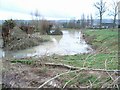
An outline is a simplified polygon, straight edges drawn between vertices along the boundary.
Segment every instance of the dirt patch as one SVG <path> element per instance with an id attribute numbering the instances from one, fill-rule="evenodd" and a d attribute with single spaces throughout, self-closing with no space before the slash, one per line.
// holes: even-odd
<path id="1" fill-rule="evenodd" d="M 14 63 L 16 64 L 11 63 L 8 61 L 10 63 L 5 62 L 3 65 L 4 68 L 3 73 L 3 77 L 2 75 L 3 81 L 4 86 L 18 88 L 34 88 L 32 87 L 36 88 L 40 86 L 42 84 L 49 79 L 62 72 L 66 71 L 67 70 L 62 70 L 60 71 L 59 69 L 55 68 L 56 69 L 52 68 L 48 68 L 44 66 L 37 66 L 37 67 L 34 65 L 35 66 L 31 65 L 25 65 L 18 63 Z M 47 87 L 60 87 L 61 84 L 60 84 L 58 80 L 54 79 L 56 80 L 54 80 L 50 82 L 46 85 L 44 86 Z M 8 65 L 9 67 L 9 68 L 7 67 Z"/>
<path id="2" fill-rule="evenodd" d="M 33 64 L 27 65 L 28 64 L 15 63 L 11 63 L 10 60 L 4 60 L 3 63 L 3 72 L 2 76 L 3 82 L 2 82 L 4 87 L 17 88 L 37 88 L 44 83 L 49 80 L 50 80 L 50 81 L 46 83 L 43 87 L 44 88 L 61 88 L 65 86 L 66 87 L 71 87 L 69 88 L 78 87 L 76 88 L 85 87 L 90 87 L 90 82 L 86 82 L 90 80 L 91 82 L 92 83 L 97 81 L 94 81 L 98 79 L 97 83 L 98 82 L 99 82 L 101 88 L 104 84 L 105 86 L 103 87 L 108 87 L 112 82 L 118 78 L 118 74 L 117 76 L 116 73 L 112 72 L 104 72 L 100 71 L 86 70 L 72 70 L 65 68 L 57 66 L 53 67 L 49 65 L 44 65 L 38 64 L 42 62 L 38 61 Z M 67 73 L 57 77 L 55 76 L 62 74 L 60 73 Z M 50 79 L 54 77 L 56 77 L 56 78 L 53 79 L 51 81 Z M 66 85 L 66 86 L 64 85 L 68 82 L 71 82 Z M 71 79 L 75 77 L 76 77 L 75 79 L 71 80 Z M 68 73 L 65 72 L 71 71 Z M 117 84 L 117 82 L 113 83 L 116 84 Z M 102 80 L 104 81 L 101 81 Z M 106 81 L 107 80 L 109 81 Z M 98 85 L 99 87 L 99 84 Z"/>

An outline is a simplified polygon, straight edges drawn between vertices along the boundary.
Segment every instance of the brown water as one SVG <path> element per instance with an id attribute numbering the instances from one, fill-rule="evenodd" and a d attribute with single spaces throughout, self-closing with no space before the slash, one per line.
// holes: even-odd
<path id="1" fill-rule="evenodd" d="M 0 53 L 1 56 L 0 57 L 14 57 L 19 58 L 24 57 L 35 56 L 50 55 L 54 54 L 63 55 L 71 55 L 84 53 L 88 53 L 93 51 L 91 47 L 85 43 L 87 42 L 84 41 L 84 39 L 82 39 L 82 35 L 80 31 L 78 30 L 62 30 L 63 34 L 62 36 L 56 35 L 52 36 L 54 35 L 43 35 L 44 38 L 50 38 L 51 40 L 52 41 L 42 43 L 41 45 L 27 49 L 18 51 L 16 52 L 11 52 L 9 51 L 3 52 L 1 48 Z"/>

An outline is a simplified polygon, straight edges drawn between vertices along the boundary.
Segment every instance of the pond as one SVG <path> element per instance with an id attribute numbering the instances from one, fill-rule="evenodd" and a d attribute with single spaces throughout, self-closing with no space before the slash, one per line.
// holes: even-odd
<path id="1" fill-rule="evenodd" d="M 50 55 L 54 54 L 63 55 L 71 55 L 84 53 L 88 53 L 93 51 L 91 47 L 89 46 L 91 45 L 86 44 L 85 40 L 83 38 L 82 40 L 82 35 L 80 30 L 62 30 L 63 34 L 64 35 L 43 35 L 43 37 L 45 37 L 46 39 L 46 37 L 51 39 L 51 41 L 47 42 L 45 42 L 41 44 L 38 46 L 33 47 L 28 49 L 22 50 L 16 52 L 8 51 L 3 52 L 1 48 L 0 50 L 0 57 L 10 57 L 21 58 L 26 57 L 37 56 Z"/>

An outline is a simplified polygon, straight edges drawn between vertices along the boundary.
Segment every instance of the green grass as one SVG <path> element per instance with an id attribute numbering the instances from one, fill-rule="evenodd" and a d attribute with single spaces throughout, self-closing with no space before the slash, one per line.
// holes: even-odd
<path id="1" fill-rule="evenodd" d="M 72 85 L 77 86 L 84 86 L 82 87 L 90 86 L 90 84 L 92 84 L 92 88 L 98 88 L 102 87 L 102 85 L 106 83 L 107 81 L 107 83 L 111 83 L 112 81 L 112 79 L 106 75 L 98 76 L 93 74 L 82 72 L 78 72 L 80 73 L 71 73 L 67 75 L 62 76 L 60 77 L 63 82 L 62 84 L 65 85 L 67 83 L 66 87 L 71 87 Z"/>
<path id="2" fill-rule="evenodd" d="M 106 29 L 104 30 L 97 30 L 93 31 L 89 30 L 85 30 L 84 32 L 86 36 L 86 37 L 90 38 L 90 37 L 94 36 L 94 37 L 93 41 L 92 39 L 90 43 L 94 46 L 97 46 L 99 49 L 99 47 L 106 48 L 106 47 L 110 49 L 107 51 L 111 51 L 109 52 L 113 51 L 117 51 L 118 49 L 118 30 L 110 30 Z"/>
<path id="3" fill-rule="evenodd" d="M 79 67 L 83 68 L 83 67 L 87 68 L 102 69 L 106 69 L 111 70 L 118 69 L 118 61 L 117 54 L 99 54 L 93 55 L 95 54 L 89 55 L 90 54 L 83 55 L 79 55 L 80 54 L 76 55 L 72 55 L 68 56 L 70 55 L 60 56 L 56 56 L 56 58 L 50 57 L 48 57 L 52 62 L 57 63 L 62 63 L 77 67 Z"/>
<path id="4" fill-rule="evenodd" d="M 16 59 L 18 60 L 12 60 L 11 63 L 17 63 L 28 64 L 28 65 L 33 64 L 33 60 L 29 60 L 25 59 L 24 60 L 20 59 L 22 60 Z"/>
<path id="5" fill-rule="evenodd" d="M 98 51 L 97 53 L 91 54 L 84 54 L 68 55 L 62 56 L 54 55 L 47 58 L 51 58 L 50 60 L 53 62 L 58 63 L 62 63 L 70 65 L 77 67 L 95 68 L 100 69 L 106 69 L 111 70 L 118 69 L 118 31 L 116 30 L 97 30 L 93 31 L 89 30 L 85 30 L 84 32 L 88 39 L 88 37 L 93 37 L 94 35 L 94 38 L 92 38 L 91 42 L 90 42 L 93 47 L 96 46 L 96 51 Z"/>
<path id="6" fill-rule="evenodd" d="M 87 37 L 88 38 L 91 38 L 90 44 L 94 47 L 95 46 L 97 47 L 95 51 L 99 51 L 97 53 L 89 54 L 85 54 L 67 55 L 61 56 L 57 55 L 47 56 L 41 61 L 45 60 L 45 62 L 60 63 L 69 65 L 82 68 L 84 67 L 85 68 L 99 69 L 116 70 L 118 69 L 118 31 L 116 30 L 97 30 L 93 31 L 89 30 L 85 30 L 84 32 Z M 91 74 L 87 72 L 73 72 L 75 73 L 70 73 L 63 76 L 60 76 L 59 78 L 63 85 L 64 86 L 68 82 L 67 87 L 82 86 L 90 86 L 90 84 L 92 84 L 92 88 L 99 88 L 103 86 L 104 84 L 108 84 L 108 85 L 112 83 L 113 82 L 110 76 L 106 74 L 106 75 L 102 74 L 100 78 L 98 78 L 99 76 L 99 74 L 95 73 Z M 30 65 L 34 63 L 34 58 L 30 59 L 24 59 L 12 60 L 11 63 L 19 63 L 26 64 Z M 43 70 L 43 72 L 47 72 L 47 68 L 45 67 Z M 90 37 L 94 37 L 95 38 L 92 38 Z M 72 80 L 70 79 L 75 78 Z"/>
<path id="7" fill-rule="evenodd" d="M 97 30 L 93 31 L 89 30 L 85 30 L 84 32 L 87 37 L 91 37 L 95 36 L 94 37 L 91 41 L 91 45 L 93 46 L 97 46 L 96 51 L 99 50 L 99 52 L 92 54 L 84 54 L 68 55 L 61 56 L 57 55 L 49 56 L 46 58 L 45 59 L 49 62 L 60 63 L 67 64 L 72 66 L 79 67 L 83 68 L 83 67 L 87 68 L 102 69 L 106 69 L 111 70 L 118 69 L 118 53 L 117 55 L 118 49 L 118 31 L 116 30 Z M 15 63 L 19 62 L 18 63 L 30 64 L 34 63 L 33 62 L 32 58 L 31 60 L 27 60 L 23 59 L 25 60 L 14 60 L 10 62 Z"/>

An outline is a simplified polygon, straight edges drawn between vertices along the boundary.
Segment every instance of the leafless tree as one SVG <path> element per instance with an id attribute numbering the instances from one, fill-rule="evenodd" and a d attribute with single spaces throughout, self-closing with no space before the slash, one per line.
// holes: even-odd
<path id="1" fill-rule="evenodd" d="M 80 26 L 81 20 L 79 18 L 76 22 L 76 28 L 80 29 L 81 27 Z"/>
<path id="2" fill-rule="evenodd" d="M 105 12 L 107 8 L 106 7 L 106 2 L 103 1 L 103 0 L 99 0 L 101 1 L 94 3 L 94 6 L 98 9 L 99 13 L 100 21 L 100 30 L 102 27 L 102 19 L 103 15 Z"/>
<path id="3" fill-rule="evenodd" d="M 38 10 L 36 10 L 36 11 L 32 13 L 31 11 L 31 13 L 34 25 L 35 25 L 37 32 L 39 28 L 39 23 L 41 15 L 40 14 Z M 35 19 L 33 18 L 35 15 Z"/>
<path id="4" fill-rule="evenodd" d="M 50 34 L 50 31 L 53 25 L 54 24 L 49 21 L 44 19 L 42 19 L 39 26 L 40 26 L 40 33 L 43 34 Z"/>
<path id="5" fill-rule="evenodd" d="M 92 14 L 90 16 L 90 27 L 93 27 L 93 22 L 94 22 Z"/>
<path id="6" fill-rule="evenodd" d="M 118 3 L 118 28 L 120 28 L 120 0 Z"/>
<path id="7" fill-rule="evenodd" d="M 68 24 L 68 27 L 71 28 L 75 28 L 75 18 L 71 18 L 71 19 Z"/>
<path id="8" fill-rule="evenodd" d="M 87 20 L 86 23 L 88 29 L 90 25 L 90 23 L 89 14 L 88 16 L 87 14 Z"/>
<path id="9" fill-rule="evenodd" d="M 112 2 L 110 6 L 113 8 L 108 11 L 110 11 L 109 14 L 111 16 L 113 16 L 113 28 L 115 28 L 116 24 L 116 18 L 118 14 L 118 0 L 112 0 Z"/>
<path id="10" fill-rule="evenodd" d="M 81 28 L 85 28 L 86 26 L 86 21 L 85 16 L 86 15 L 82 14 L 81 19 Z"/>

